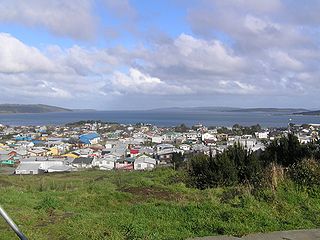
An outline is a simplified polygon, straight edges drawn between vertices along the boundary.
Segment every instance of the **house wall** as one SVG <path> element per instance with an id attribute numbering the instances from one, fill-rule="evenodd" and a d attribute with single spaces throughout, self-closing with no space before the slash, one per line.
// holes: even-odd
<path id="1" fill-rule="evenodd" d="M 114 161 L 108 160 L 98 160 L 96 163 L 97 166 L 101 169 L 105 170 L 109 170 L 114 169 Z"/>
<path id="2" fill-rule="evenodd" d="M 134 163 L 134 170 L 152 170 L 155 166 L 156 165 L 148 163 L 142 162 L 137 162 L 139 163 Z"/>
<path id="3" fill-rule="evenodd" d="M 15 174 L 28 175 L 30 174 L 33 175 L 39 174 L 39 169 L 35 169 L 30 171 L 28 170 L 29 171 L 25 170 L 17 170 L 16 169 Z"/>
<path id="4" fill-rule="evenodd" d="M 134 168 L 133 163 L 129 163 L 127 162 L 121 163 L 117 162 L 116 165 L 116 169 L 117 169 L 133 170 Z"/>

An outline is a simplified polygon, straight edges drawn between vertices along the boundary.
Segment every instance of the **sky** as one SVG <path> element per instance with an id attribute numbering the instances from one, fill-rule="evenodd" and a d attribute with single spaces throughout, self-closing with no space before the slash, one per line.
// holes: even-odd
<path id="1" fill-rule="evenodd" d="M 75 0 L 71 1 L 59 0 L 0 0 L 0 103 L 35 104 L 39 103 L 72 108 L 90 108 L 102 110 L 147 109 L 170 107 L 211 106 L 248 107 L 302 107 L 312 109 L 320 108 L 320 13 L 320 0 L 299 1 L 295 0 L 122 0 Z"/>

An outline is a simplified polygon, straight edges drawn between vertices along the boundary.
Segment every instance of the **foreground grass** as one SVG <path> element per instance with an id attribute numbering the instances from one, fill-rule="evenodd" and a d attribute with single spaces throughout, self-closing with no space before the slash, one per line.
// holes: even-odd
<path id="1" fill-rule="evenodd" d="M 178 173 L 171 170 L 159 170 L 151 172 L 113 172 L 91 171 L 73 173 L 36 176 L 0 176 L 0 203 L 16 222 L 24 233 L 31 239 L 181 239 L 185 239 L 190 237 L 227 234 L 240 236 L 248 233 L 307 228 L 315 228 L 320 226 L 320 189 L 306 190 L 298 188 L 289 182 L 280 186 L 276 192 L 266 190 L 257 192 L 254 196 L 244 187 L 208 189 L 202 191 L 195 189 L 187 188 L 179 179 Z M 0 218 L 0 239 L 17 239 L 6 224 Z"/>

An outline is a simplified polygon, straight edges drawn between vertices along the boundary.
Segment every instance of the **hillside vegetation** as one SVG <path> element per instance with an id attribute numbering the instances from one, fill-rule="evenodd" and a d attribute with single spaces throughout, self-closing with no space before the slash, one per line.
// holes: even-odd
<path id="1" fill-rule="evenodd" d="M 289 180 L 281 182 L 275 190 L 267 188 L 253 191 L 248 185 L 238 185 L 234 187 L 220 187 L 202 190 L 186 187 L 184 180 L 186 176 L 183 171 L 174 171 L 170 169 L 160 169 L 150 172 L 105 172 L 96 170 L 66 174 L 59 174 L 36 176 L 0 176 L 0 203 L 16 222 L 29 239 L 178 239 L 185 239 L 191 237 L 224 234 L 230 234 L 238 236 L 253 232 L 257 232 L 320 227 L 320 188 L 316 187 L 310 188 L 302 187 Z M 0 223 L 0 239 L 18 239 L 1 218 Z"/>
<path id="2" fill-rule="evenodd" d="M 54 106 L 45 105 L 41 104 L 0 104 L 0 114 L 3 113 L 38 113 L 57 112 L 68 112 L 73 110 Z"/>

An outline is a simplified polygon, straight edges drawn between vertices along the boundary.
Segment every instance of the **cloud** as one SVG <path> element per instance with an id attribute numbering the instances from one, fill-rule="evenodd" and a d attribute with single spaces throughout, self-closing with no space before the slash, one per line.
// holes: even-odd
<path id="1" fill-rule="evenodd" d="M 189 93 L 208 94 L 216 93 L 235 94 L 252 93 L 254 88 L 251 83 L 246 83 L 242 73 L 248 70 L 248 63 L 246 59 L 236 55 L 231 49 L 218 40 L 206 40 L 198 38 L 186 34 L 182 34 L 172 41 L 168 41 L 161 44 L 156 44 L 153 49 L 145 54 L 143 63 L 146 63 L 141 68 L 167 83 L 179 86 L 186 86 L 193 91 Z"/>
<path id="2" fill-rule="evenodd" d="M 258 94 L 266 97 L 274 95 L 291 96 L 303 96 L 313 91 L 310 86 L 319 86 L 319 75 L 318 67 L 320 54 L 317 34 L 314 27 L 319 20 L 318 12 L 320 5 L 317 0 L 307 4 L 289 0 L 276 0 L 260 2 L 255 1 L 229 0 L 224 1 L 212 0 L 201 0 L 197 6 L 189 9 L 187 17 L 194 35 L 199 39 L 204 39 L 208 42 L 220 39 L 232 55 L 240 59 L 243 64 L 241 68 L 235 68 L 230 64 L 230 74 L 218 73 L 211 72 L 210 82 L 200 75 L 200 68 L 197 75 L 201 82 L 209 85 L 218 82 L 223 83 L 214 87 L 220 92 L 235 92 L 232 88 L 250 94 Z M 219 90 L 224 85 L 229 87 Z"/>
<path id="3" fill-rule="evenodd" d="M 66 37 L 83 40 L 89 40 L 95 38 L 97 24 L 97 20 L 93 13 L 93 1 L 89 0 L 66 1 L 62 0 L 48 0 L 44 1 L 40 0 L 30 0 L 26 1 L 16 0 L 0 0 L 0 22 L 15 23 L 31 27 L 42 27 L 56 35 Z"/>
<path id="4" fill-rule="evenodd" d="M 28 71 L 31 72 L 45 72 L 54 70 L 54 64 L 36 48 L 28 46 L 23 43 L 9 34 L 4 33 L 0 33 L 0 72 L 5 73 L 19 73 Z"/>
<path id="5" fill-rule="evenodd" d="M 131 20 L 137 18 L 137 16 L 138 16 L 136 11 L 129 2 L 128 0 L 116 0 L 118 1 L 110 0 L 103 0 L 104 3 L 111 15 L 112 13 L 115 17 L 123 19 L 127 19 Z"/>
<path id="6" fill-rule="evenodd" d="M 216 40 L 208 41 L 190 36 L 186 34 L 181 34 L 177 39 L 167 44 L 162 44 L 155 46 L 155 49 L 148 54 L 146 62 L 149 63 L 151 68 L 154 69 L 160 68 L 169 73 L 173 73 L 177 68 L 184 75 L 182 72 L 189 73 L 193 76 L 192 72 L 198 75 L 220 74 L 223 73 L 228 74 L 235 70 L 240 70 L 244 67 L 245 63 L 241 57 L 234 55 L 232 50 L 223 45 L 221 42 Z"/>
<path id="7" fill-rule="evenodd" d="M 127 93 L 131 94 L 134 93 L 138 94 L 159 95 L 168 95 L 173 94 L 175 95 L 192 93 L 191 89 L 185 86 L 172 85 L 162 81 L 159 78 L 153 77 L 147 74 L 142 73 L 138 69 L 130 68 L 128 75 L 121 72 L 115 72 L 111 80 L 112 86 L 112 91 L 120 93 Z"/>
<path id="8" fill-rule="evenodd" d="M 76 45 L 70 48 L 64 49 L 58 46 L 49 46 L 43 50 L 27 45 L 9 34 L 5 33 L 0 33 L 0 89 L 2 93 L 1 99 L 11 99 L 13 92 L 16 99 L 33 100 L 34 102 L 53 101 L 60 101 L 59 99 L 72 99 L 93 97 L 98 97 L 103 95 L 102 89 L 105 84 L 104 76 L 112 73 L 116 67 L 120 67 L 124 64 L 128 64 L 130 56 L 124 53 L 124 50 L 120 48 L 99 50 L 94 48 L 90 49 L 84 48 Z"/>
<path id="9" fill-rule="evenodd" d="M 269 54 L 269 55 L 271 59 L 271 64 L 272 62 L 273 66 L 280 70 L 289 70 L 296 71 L 298 72 L 302 70 L 304 66 L 303 63 L 302 63 L 296 59 L 289 56 L 288 53 L 280 51 L 271 51 Z"/>

